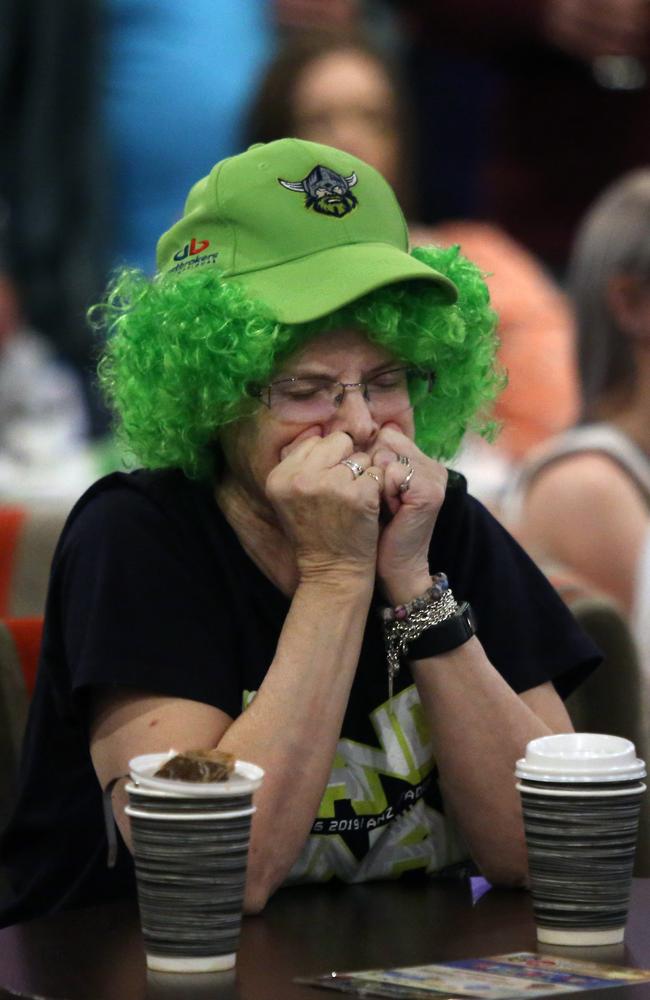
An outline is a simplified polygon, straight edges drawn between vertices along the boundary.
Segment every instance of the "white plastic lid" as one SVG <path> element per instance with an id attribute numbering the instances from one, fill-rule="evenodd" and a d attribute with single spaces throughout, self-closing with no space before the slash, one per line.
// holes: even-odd
<path id="1" fill-rule="evenodd" d="M 560 782 L 613 782 L 640 779 L 646 775 L 645 762 L 637 757 L 634 743 L 621 737 L 604 734 L 584 733 L 569 733 L 540 737 L 528 743 L 525 757 L 517 761 L 515 773 L 517 777 L 537 781 Z"/>
<path id="2" fill-rule="evenodd" d="M 208 797 L 246 795 L 250 794 L 260 786 L 264 775 L 263 769 L 253 763 L 236 760 L 234 774 L 225 781 L 211 782 L 193 782 L 154 777 L 155 772 L 167 761 L 177 755 L 178 751 L 171 749 L 165 753 L 161 753 L 141 755 L 130 760 L 129 765 L 130 775 L 134 783 L 144 790 L 149 790 L 176 795 Z"/>

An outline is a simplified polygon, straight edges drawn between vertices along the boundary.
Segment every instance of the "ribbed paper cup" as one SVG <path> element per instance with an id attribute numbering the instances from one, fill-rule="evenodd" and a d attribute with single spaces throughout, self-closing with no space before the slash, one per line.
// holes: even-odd
<path id="1" fill-rule="evenodd" d="M 251 820 L 254 809 L 251 796 L 262 780 L 263 770 L 255 765 L 241 761 L 236 762 L 234 774 L 227 781 L 203 783 L 179 781 L 153 777 L 156 770 L 172 756 L 174 752 L 137 757 L 129 764 L 132 781 L 126 787 L 129 799 L 126 812 L 130 819 L 140 917 L 148 967 L 153 970 L 171 972 L 205 972 L 222 970 L 234 967 L 238 947 L 246 876 Z"/>
<path id="2" fill-rule="evenodd" d="M 622 942 L 628 913 L 641 802 L 644 791 L 645 763 L 637 758 L 633 743 L 622 738 L 601 734 L 576 733 L 543 737 L 528 744 L 525 755 L 516 766 L 528 850 L 530 882 L 538 941 L 566 945 L 605 945 Z"/>

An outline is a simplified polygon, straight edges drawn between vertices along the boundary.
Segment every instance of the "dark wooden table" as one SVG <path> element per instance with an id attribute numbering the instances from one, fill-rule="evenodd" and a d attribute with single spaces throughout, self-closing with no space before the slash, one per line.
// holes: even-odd
<path id="1" fill-rule="evenodd" d="M 429 882 L 422 884 L 377 883 L 358 886 L 303 886 L 279 891 L 261 916 L 245 918 L 236 972 L 185 976 L 147 972 L 135 905 L 104 906 L 19 925 L 0 931 L 0 994 L 0 998 L 17 996 L 69 1000 L 264 1000 L 333 1000 L 346 995 L 295 984 L 294 977 L 341 970 L 387 967 L 537 949 L 529 895 L 520 891 L 491 890 L 474 905 L 467 884 L 455 882 Z M 549 952 L 650 969 L 650 879 L 636 881 L 625 944 L 606 948 L 570 949 L 543 947 Z M 650 1000 L 650 983 L 579 994 L 581 1000 Z"/>

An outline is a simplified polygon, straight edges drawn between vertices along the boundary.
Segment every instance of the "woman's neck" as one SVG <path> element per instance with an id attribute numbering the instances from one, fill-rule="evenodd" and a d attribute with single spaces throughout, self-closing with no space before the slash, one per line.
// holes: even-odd
<path id="1" fill-rule="evenodd" d="M 242 547 L 265 576 L 287 596 L 292 595 L 296 589 L 298 577 L 294 552 L 276 517 L 274 510 L 265 500 L 250 493 L 240 483 L 227 476 L 215 488 L 215 498 L 226 519 L 236 534 Z"/>

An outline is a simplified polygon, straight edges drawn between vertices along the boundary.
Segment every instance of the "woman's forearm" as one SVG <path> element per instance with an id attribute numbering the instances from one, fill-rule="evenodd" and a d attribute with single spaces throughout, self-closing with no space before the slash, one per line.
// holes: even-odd
<path id="1" fill-rule="evenodd" d="M 488 880 L 502 884 L 524 884 L 527 864 L 520 805 L 514 777 L 515 761 L 522 756 L 528 740 L 557 731 L 570 731 L 572 726 L 562 704 L 550 684 L 534 689 L 529 704 L 514 692 L 490 663 L 478 639 L 475 637 L 451 652 L 414 663 L 413 672 L 424 711 L 430 727 L 443 795 L 474 860 Z"/>
<path id="2" fill-rule="evenodd" d="M 360 652 L 372 591 L 372 580 L 360 579 L 351 581 L 313 582 L 301 584 L 295 592 L 271 667 L 249 707 L 230 725 L 218 746 L 263 767 L 267 773 L 255 800 L 257 809 L 252 826 L 246 905 L 248 912 L 261 909 L 269 895 L 285 879 L 305 843 L 328 780 Z"/>

